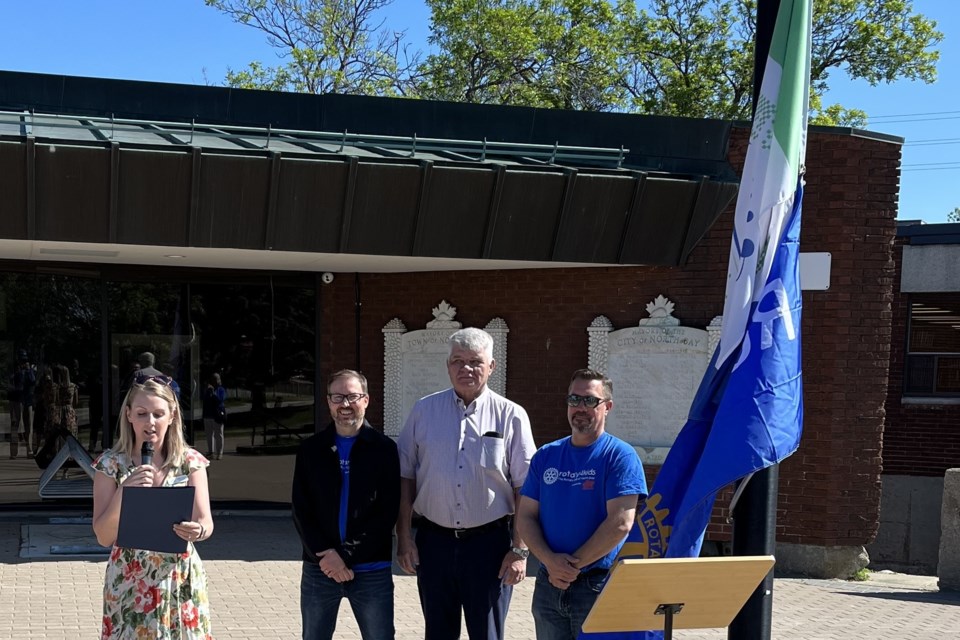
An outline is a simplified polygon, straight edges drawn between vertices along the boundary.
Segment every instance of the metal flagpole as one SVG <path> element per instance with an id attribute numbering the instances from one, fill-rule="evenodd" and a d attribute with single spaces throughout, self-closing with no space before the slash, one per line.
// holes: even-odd
<path id="1" fill-rule="evenodd" d="M 778 492 L 779 464 L 774 464 L 740 481 L 747 484 L 733 511 L 733 555 L 775 555 L 776 508 Z M 754 592 L 728 629 L 728 640 L 769 640 L 771 636 L 773 590 L 773 569 Z M 780 0 L 758 0 L 754 71 L 753 106 L 754 113 L 758 102 L 761 84 L 779 10 Z"/>

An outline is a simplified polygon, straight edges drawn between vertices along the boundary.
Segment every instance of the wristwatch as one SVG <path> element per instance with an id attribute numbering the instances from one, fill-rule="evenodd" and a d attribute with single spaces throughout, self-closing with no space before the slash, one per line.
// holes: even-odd
<path id="1" fill-rule="evenodd" d="M 514 546 L 511 548 L 511 552 L 518 556 L 521 559 L 526 560 L 530 554 L 530 550 L 527 548 L 522 548 Z"/>

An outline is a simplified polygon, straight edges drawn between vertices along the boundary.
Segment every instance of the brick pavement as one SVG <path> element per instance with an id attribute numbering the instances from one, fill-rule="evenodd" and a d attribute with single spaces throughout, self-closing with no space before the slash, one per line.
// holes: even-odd
<path id="1" fill-rule="evenodd" d="M 942 594 L 930 588 L 934 580 L 901 576 L 880 577 L 863 583 L 829 580 L 777 579 L 775 585 L 773 631 L 774 640 L 876 640 L 885 639 L 938 640 L 957 637 L 960 626 L 960 594 Z M 288 516 L 218 514 L 216 536 L 199 547 L 209 576 L 215 637 L 219 640 L 292 639 L 300 637 L 298 600 L 299 546 Z M 0 521 L 0 640 L 72 640 L 98 637 L 104 561 L 79 558 L 20 558 L 21 532 L 35 530 L 30 539 L 39 540 L 45 518 L 5 514 Z M 397 639 L 412 640 L 422 637 L 422 624 L 414 577 L 395 575 Z M 517 588 L 507 625 L 509 637 L 524 640 L 534 638 L 529 610 L 533 584 L 530 578 Z M 679 640 L 725 640 L 726 630 L 676 630 L 673 636 Z M 359 630 L 345 603 L 335 638 L 359 638 Z"/>

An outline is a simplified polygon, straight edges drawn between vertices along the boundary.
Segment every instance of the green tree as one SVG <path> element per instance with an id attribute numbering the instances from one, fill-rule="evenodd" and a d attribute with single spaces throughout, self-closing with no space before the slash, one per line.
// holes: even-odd
<path id="1" fill-rule="evenodd" d="M 648 9 L 624 18 L 628 25 L 622 54 L 628 73 L 623 82 L 629 94 L 631 110 L 643 113 L 729 119 L 743 118 L 746 109 L 748 118 L 753 84 L 753 64 L 754 16 L 742 17 L 737 15 L 737 10 L 747 4 L 715 0 L 651 0 Z"/>
<path id="2" fill-rule="evenodd" d="M 545 59 L 540 50 L 535 23 L 537 19 L 535 8 L 523 0 L 498 0 L 479 2 L 472 0 L 426 0 L 432 14 L 429 42 L 438 52 L 428 57 L 422 68 L 417 93 L 426 98 L 461 102 L 511 104 L 540 106 L 533 80 L 539 75 Z"/>
<path id="3" fill-rule="evenodd" d="M 432 13 L 430 44 L 437 50 L 422 65 L 418 94 L 427 98 L 468 102 L 522 105 L 600 111 L 626 107 L 618 56 L 623 35 L 619 9 L 607 0 L 425 0 Z"/>
<path id="4" fill-rule="evenodd" d="M 952 222 L 960 222 L 960 207 L 955 207 L 947 216 L 947 221 Z"/>
<path id="5" fill-rule="evenodd" d="M 277 50 L 281 65 L 270 66 L 258 61 L 251 62 L 246 69 L 227 71 L 226 84 L 235 87 L 315 93 L 337 93 L 379 95 L 402 95 L 406 91 L 410 71 L 419 61 L 416 53 L 408 58 L 408 48 L 404 43 L 405 33 L 383 29 L 383 21 L 376 22 L 378 12 L 392 0 L 205 0 L 206 4 L 219 10 L 239 23 L 251 26 L 265 33 L 269 44 Z"/>
<path id="6" fill-rule="evenodd" d="M 652 114 L 731 119 L 749 119 L 752 99 L 756 0 L 648 0 L 642 10 L 630 0 L 426 0 L 433 12 L 430 41 L 439 51 L 425 60 L 420 95 L 431 98 L 600 110 L 622 110 Z M 821 105 L 831 71 L 838 69 L 874 85 L 899 79 L 934 81 L 939 53 L 933 48 L 943 39 L 934 22 L 914 12 L 909 0 L 814 0 L 811 102 L 815 124 L 863 126 L 866 113 L 838 105 Z"/>
<path id="7" fill-rule="evenodd" d="M 749 119 L 753 89 L 753 65 L 757 0 L 436 0 L 424 0 L 432 13 L 429 40 L 432 53 L 421 62 L 421 52 L 411 52 L 403 34 L 381 29 L 374 17 L 392 0 L 204 0 L 237 21 L 262 30 L 286 64 L 273 68 L 254 61 L 246 70 L 227 74 L 228 85 L 301 91 L 397 95 L 455 101 L 733 119 Z M 822 104 L 833 71 L 875 84 L 903 79 L 934 82 L 939 54 L 936 47 L 943 38 L 934 21 L 914 12 L 912 0 L 814 0 L 811 105 L 813 124 L 863 126 L 867 114 L 853 106 Z"/>
<path id="8" fill-rule="evenodd" d="M 649 0 L 649 10 L 642 10 L 632 24 L 624 51 L 632 72 L 627 82 L 634 109 L 645 113 L 742 119 L 750 118 L 757 0 Z M 859 125 L 866 121 L 864 112 L 835 105 L 821 105 L 831 71 L 842 69 L 853 79 L 864 79 L 872 85 L 902 79 L 934 82 L 939 53 L 933 48 L 943 39 L 934 22 L 914 12 L 911 0 L 814 0 L 811 73 L 811 104 L 814 124 Z"/>

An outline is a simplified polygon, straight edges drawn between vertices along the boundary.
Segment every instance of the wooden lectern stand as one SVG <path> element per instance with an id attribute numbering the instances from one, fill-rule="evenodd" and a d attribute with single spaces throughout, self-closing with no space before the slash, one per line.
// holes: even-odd
<path id="1" fill-rule="evenodd" d="M 774 556 L 741 556 L 735 557 L 659 559 L 623 559 L 616 564 L 583 625 L 583 631 L 590 633 L 663 629 L 665 640 L 671 639 L 673 628 L 713 628 L 728 627 L 756 588 L 774 565 Z"/>

